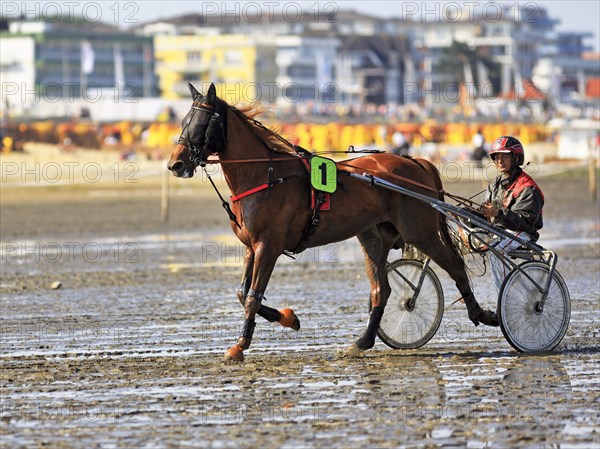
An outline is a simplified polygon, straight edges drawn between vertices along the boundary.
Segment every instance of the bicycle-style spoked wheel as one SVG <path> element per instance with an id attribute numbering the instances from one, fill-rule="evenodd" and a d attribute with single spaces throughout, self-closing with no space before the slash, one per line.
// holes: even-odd
<path id="1" fill-rule="evenodd" d="M 378 331 L 379 338 L 387 345 L 396 349 L 409 349 L 421 347 L 429 341 L 436 333 L 442 320 L 444 309 L 444 302 L 443 291 L 439 279 L 433 270 L 428 266 L 423 270 L 424 264 L 421 260 L 401 259 L 388 264 L 387 273 L 391 291 Z M 419 288 L 420 283 L 420 288 L 415 298 L 415 290 Z"/>
<path id="2" fill-rule="evenodd" d="M 561 342 L 568 328 L 571 310 L 569 293 L 565 282 L 560 274 L 555 269 L 549 288 L 548 294 L 541 311 L 540 304 L 543 295 L 533 283 L 520 270 L 514 269 L 505 279 L 500 290 L 498 302 L 498 313 L 501 329 L 505 337 L 511 346 L 521 352 L 539 352 L 552 350 Z M 540 286 L 545 287 L 551 268 L 543 262 L 532 261 L 523 264 L 519 267 Z"/>

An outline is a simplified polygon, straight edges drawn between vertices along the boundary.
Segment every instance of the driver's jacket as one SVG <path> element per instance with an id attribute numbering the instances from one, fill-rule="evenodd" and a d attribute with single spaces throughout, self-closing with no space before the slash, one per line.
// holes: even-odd
<path id="1" fill-rule="evenodd" d="M 525 232 L 531 236 L 532 241 L 536 241 L 539 237 L 538 230 L 543 227 L 542 211 L 544 203 L 543 193 L 535 181 L 520 168 L 516 167 L 508 177 L 500 174 L 488 187 L 484 201 L 493 203 L 499 210 L 498 216 L 494 218 L 494 223 L 512 231 Z"/>

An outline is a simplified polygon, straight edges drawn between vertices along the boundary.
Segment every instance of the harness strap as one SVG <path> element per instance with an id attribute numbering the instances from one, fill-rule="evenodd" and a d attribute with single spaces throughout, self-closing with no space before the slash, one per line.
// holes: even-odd
<path id="1" fill-rule="evenodd" d="M 291 254 L 298 254 L 304 251 L 308 246 L 308 242 L 310 238 L 315 232 L 320 222 L 320 208 L 325 200 L 325 196 L 323 192 L 317 192 L 315 203 L 315 206 L 312 210 L 312 212 L 308 219 L 299 242 L 298 245 L 289 252 L 285 251 L 284 253 L 291 257 Z"/>
<path id="2" fill-rule="evenodd" d="M 268 182 L 246 191 L 236 195 L 230 197 L 230 200 L 233 202 L 239 201 L 241 199 L 272 187 L 275 185 L 280 184 L 287 180 L 291 178 L 295 175 L 284 178 L 278 178 L 277 180 Z"/>
<path id="3" fill-rule="evenodd" d="M 244 192 L 237 195 L 231 196 L 230 199 L 233 203 L 243 198 L 248 196 L 266 189 L 269 188 L 269 183 L 266 183 L 256 187 Z"/>
<path id="4" fill-rule="evenodd" d="M 326 197 L 325 192 L 317 191 L 311 187 L 311 192 L 314 192 L 314 203 L 311 208 L 312 212 L 308 218 L 299 243 L 290 251 L 284 251 L 284 254 L 290 257 L 294 254 L 298 254 L 304 251 L 308 246 L 308 242 L 310 238 L 315 232 L 320 222 L 320 214 L 321 206 L 326 202 Z M 304 156 L 301 160 L 310 175 L 310 164 Z"/>

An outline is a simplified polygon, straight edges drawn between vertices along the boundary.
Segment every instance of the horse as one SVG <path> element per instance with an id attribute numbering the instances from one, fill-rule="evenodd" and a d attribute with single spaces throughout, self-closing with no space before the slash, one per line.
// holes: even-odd
<path id="1" fill-rule="evenodd" d="M 307 169 L 301 158 L 303 152 L 254 118 L 260 111 L 256 105 L 238 109 L 216 96 L 216 87 L 212 83 L 204 97 L 190 82 L 189 89 L 193 100 L 191 108 L 182 121 L 182 133 L 166 167 L 177 177 L 192 178 L 196 169 L 211 161 L 208 156 L 216 155 L 232 197 L 232 206 L 227 205 L 232 230 L 245 247 L 242 280 L 236 296 L 244 308 L 245 320 L 239 340 L 225 354 L 225 360 L 244 361 L 244 353 L 251 345 L 257 314 L 267 320 L 296 330 L 300 329 L 300 321 L 292 309 L 275 310 L 261 303 L 277 260 L 282 254 L 341 241 L 357 236 L 363 251 L 370 288 L 370 311 L 366 329 L 348 350 L 355 354 L 372 348 L 391 289 L 387 279 L 386 264 L 389 251 L 409 244 L 434 260 L 453 279 L 467 307 L 469 318 L 475 326 L 482 324 L 497 326 L 498 322 L 495 312 L 482 309 L 474 297 L 464 262 L 450 234 L 445 217 L 426 203 L 404 195 L 377 187 L 351 177 L 344 177 L 342 173 L 372 173 L 391 182 L 405 181 L 409 187 L 433 198 L 443 200 L 443 188 L 439 172 L 432 163 L 424 159 L 403 157 L 385 153 L 373 154 L 338 162 L 337 189 L 330 197 L 331 210 L 320 212 L 317 225 L 307 232 L 308 225 L 315 220 L 315 208 L 310 206 L 311 186 Z"/>

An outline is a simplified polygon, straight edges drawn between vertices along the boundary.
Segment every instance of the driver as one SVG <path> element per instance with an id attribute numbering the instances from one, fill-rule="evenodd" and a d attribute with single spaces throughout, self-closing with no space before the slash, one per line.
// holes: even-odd
<path id="1" fill-rule="evenodd" d="M 494 162 L 500 174 L 488 187 L 482 208 L 484 216 L 496 225 L 504 228 L 514 235 L 523 240 L 535 242 L 539 237 L 538 230 L 543 227 L 542 213 L 544 198 L 542 191 L 533 179 L 520 168 L 524 162 L 524 149 L 519 140 L 510 136 L 500 136 L 493 144 L 489 155 Z M 506 267 L 492 251 L 490 261 L 495 284 L 499 290 L 508 271 Z M 502 255 L 521 245 L 517 242 L 505 236 L 495 245 L 495 249 Z"/>

